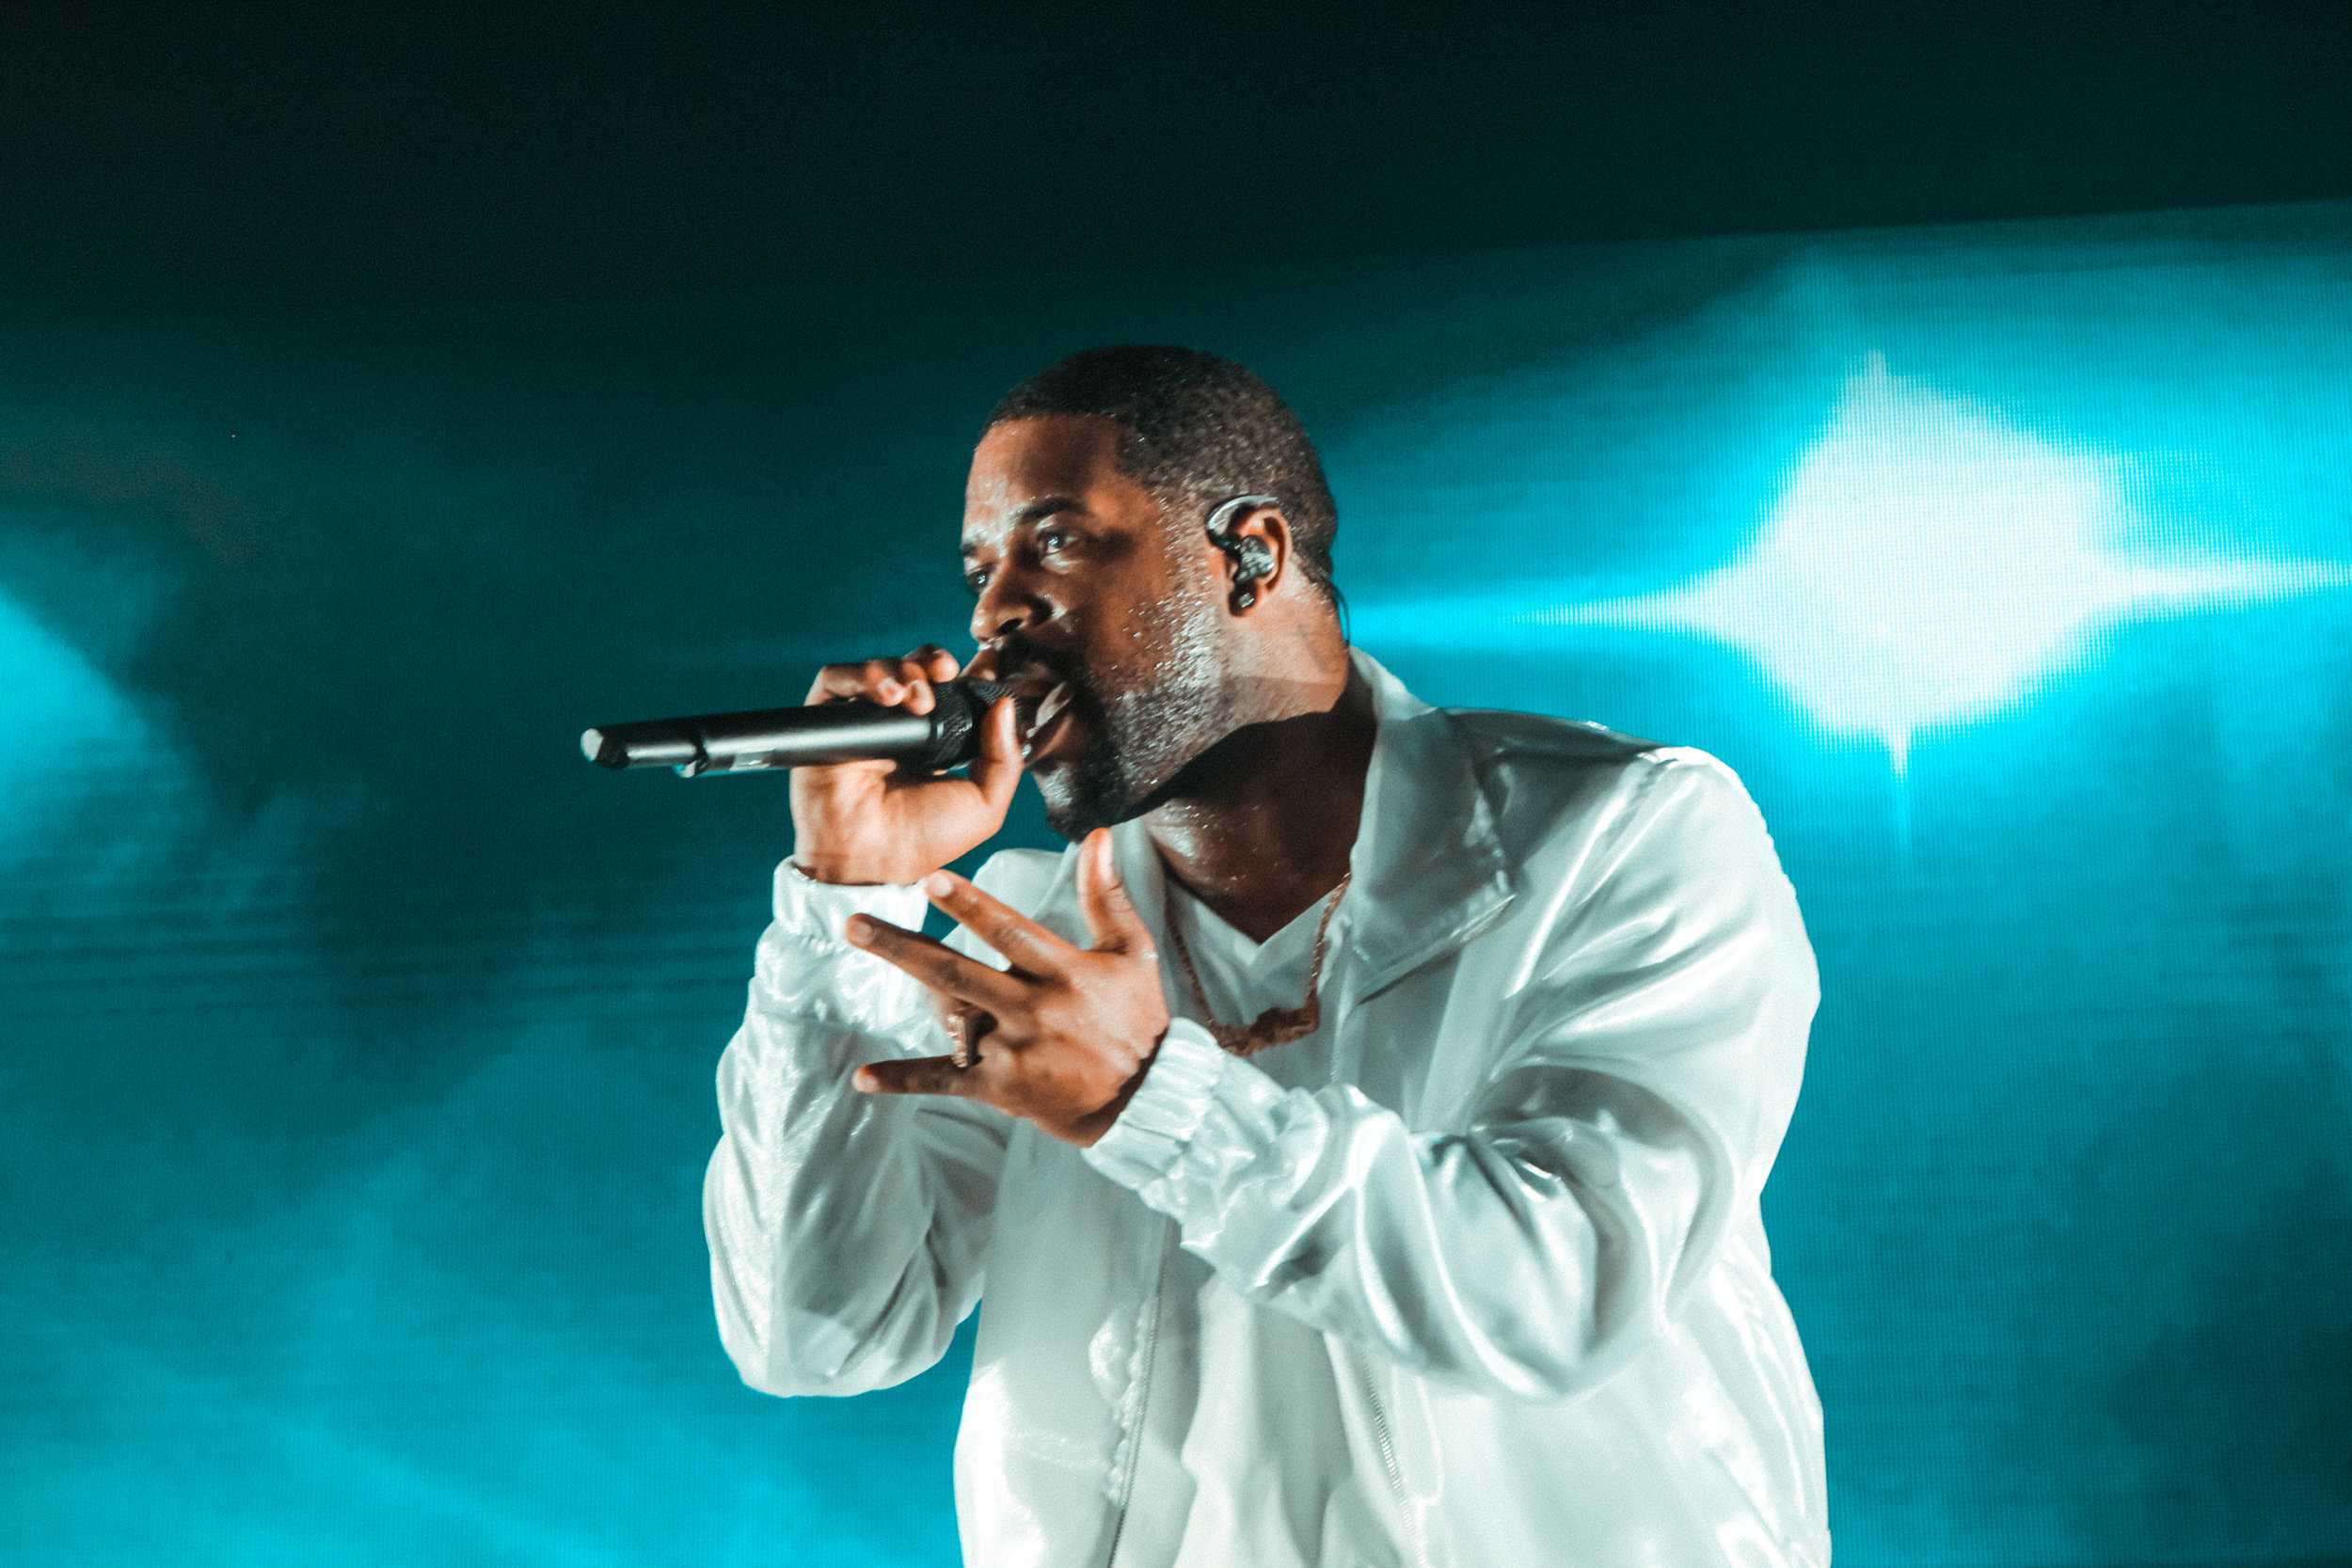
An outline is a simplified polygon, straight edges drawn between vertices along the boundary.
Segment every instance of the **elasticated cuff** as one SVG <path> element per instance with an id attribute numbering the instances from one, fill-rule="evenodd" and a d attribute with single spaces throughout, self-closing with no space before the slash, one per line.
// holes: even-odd
<path id="1" fill-rule="evenodd" d="M 774 873 L 771 905 L 773 919 L 757 942 L 753 997 L 764 1009 L 780 1014 L 802 1014 L 866 1031 L 890 1033 L 914 1022 L 923 1011 L 923 989 L 909 974 L 848 942 L 842 927 L 852 914 L 863 913 L 912 930 L 920 930 L 929 902 L 917 884 L 836 884 L 810 879 L 787 858 Z"/>
<path id="2" fill-rule="evenodd" d="M 1232 1059 L 1199 1022 L 1182 1018 L 1172 1020 L 1135 1094 L 1106 1132 L 1081 1151 L 1082 1157 L 1111 1180 L 1138 1192 L 1169 1170 L 1203 1120 L 1219 1080 Z"/>
<path id="3" fill-rule="evenodd" d="M 842 927 L 850 914 L 865 913 L 911 929 L 919 928 L 929 903 L 918 884 L 855 884 L 828 882 L 811 879 L 787 857 L 775 869 L 771 908 L 775 921 L 788 935 L 847 949 Z"/>

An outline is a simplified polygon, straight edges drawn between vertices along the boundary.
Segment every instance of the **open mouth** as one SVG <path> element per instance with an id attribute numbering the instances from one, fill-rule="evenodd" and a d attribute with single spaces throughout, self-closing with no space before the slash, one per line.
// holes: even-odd
<path id="1" fill-rule="evenodd" d="M 1068 681 L 1057 681 L 1033 695 L 1016 695 L 1016 732 L 1025 764 L 1034 764 L 1052 756 L 1073 728 L 1075 692 Z"/>

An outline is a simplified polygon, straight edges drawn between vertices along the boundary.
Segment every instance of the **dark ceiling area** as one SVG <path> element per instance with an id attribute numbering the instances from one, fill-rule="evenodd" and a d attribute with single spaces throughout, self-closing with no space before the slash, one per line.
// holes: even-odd
<path id="1" fill-rule="evenodd" d="M 167 309 L 643 294 L 876 275 L 912 277 L 1455 251 L 1552 242 L 1918 223 L 2352 196 L 2352 6 L 1655 5 L 1532 8 L 984 6 L 393 8 L 106 5 L 8 5 L 0 57 L 1 271 L 22 307 Z"/>

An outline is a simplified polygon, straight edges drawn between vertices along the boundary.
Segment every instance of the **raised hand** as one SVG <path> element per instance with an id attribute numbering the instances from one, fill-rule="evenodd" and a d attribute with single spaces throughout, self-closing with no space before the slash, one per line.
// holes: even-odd
<path id="1" fill-rule="evenodd" d="M 977 756 L 965 775 L 923 772 L 882 759 L 793 768 L 789 781 L 795 833 L 792 863 L 818 881 L 909 884 L 993 837 L 1005 819 L 1024 768 L 1016 731 L 1015 702 L 1008 695 L 992 704 L 980 725 Z M 934 644 L 927 644 L 900 658 L 823 666 L 804 701 L 814 704 L 839 697 L 855 697 L 920 715 L 937 705 L 933 685 L 957 676 L 957 657 Z"/>
<path id="2" fill-rule="evenodd" d="M 950 1094 L 980 1101 L 1034 1123 L 1056 1138 L 1086 1148 L 1102 1136 L 1139 1085 L 1169 1022 L 1153 940 L 1113 868 L 1110 832 L 1099 828 L 1080 845 L 1079 893 L 1091 946 L 1081 948 L 950 872 L 936 872 L 923 882 L 930 899 L 1008 959 L 1009 969 L 997 971 L 921 934 L 863 915 L 851 917 L 844 932 L 850 941 L 914 975 L 947 1008 L 986 1015 L 994 1022 L 974 1045 L 975 1064 L 960 1069 L 949 1055 L 883 1061 L 860 1067 L 852 1082 L 866 1092 Z"/>

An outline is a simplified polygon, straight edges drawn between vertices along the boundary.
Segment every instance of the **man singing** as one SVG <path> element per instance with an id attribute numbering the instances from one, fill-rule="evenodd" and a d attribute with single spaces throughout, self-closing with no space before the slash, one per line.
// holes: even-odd
<path id="1" fill-rule="evenodd" d="M 1819 983 L 1809 941 L 1764 821 L 1733 770 L 1705 752 L 1534 714 L 1431 707 L 1343 635 L 1330 573 L 1336 513 L 1316 452 L 1289 407 L 1242 366 L 1184 348 L 1114 347 L 1075 354 L 1012 389 L 991 413 L 971 462 L 961 538 L 977 649 L 966 673 L 1015 684 L 989 710 L 968 778 L 861 761 L 793 771 L 794 850 L 777 868 L 744 1018 L 717 1069 L 723 1134 L 706 1173 L 705 1219 L 720 1337 L 747 1386 L 773 1395 L 849 1395 L 901 1383 L 932 1366 L 985 1294 L 953 1469 L 961 1549 L 973 1568 L 1492 1568 L 1827 1564 L 1821 1412 L 1797 1334 L 1771 1272 L 1758 1202 L 1797 1097 Z M 934 646 L 819 672 L 810 692 L 929 711 L 959 659 Z M 941 869 L 994 835 L 1025 772 L 1068 849 L 999 849 L 970 881 Z M 927 898 L 959 923 L 944 944 L 919 934 Z"/>

